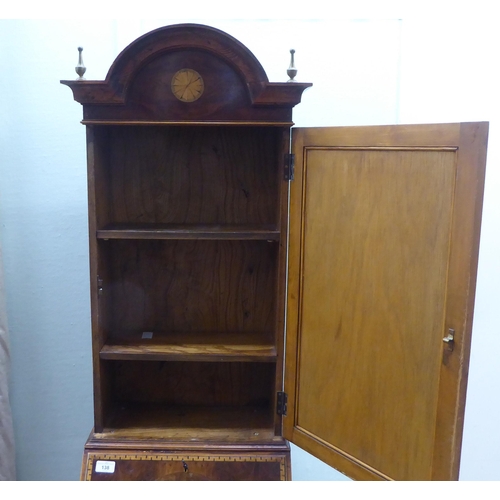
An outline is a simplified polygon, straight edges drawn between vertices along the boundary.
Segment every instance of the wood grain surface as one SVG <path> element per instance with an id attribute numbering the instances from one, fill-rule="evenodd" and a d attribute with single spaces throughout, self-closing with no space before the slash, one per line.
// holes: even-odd
<path id="1" fill-rule="evenodd" d="M 245 224 L 277 225 L 279 203 L 276 170 L 281 137 L 280 128 L 236 127 L 107 127 L 101 134 L 104 142 L 102 163 L 97 166 L 103 170 L 97 174 L 102 186 L 98 188 L 102 195 L 97 201 L 102 206 L 99 211 L 98 230 L 110 223 L 143 224 Z"/>
<path id="2" fill-rule="evenodd" d="M 252 480 L 256 481 L 283 480 L 290 480 L 290 451 L 268 453 L 261 451 L 250 453 L 216 451 L 208 453 L 197 450 L 187 450 L 183 452 L 172 453 L 158 452 L 149 452 L 138 449 L 125 452 L 115 449 L 106 452 L 90 449 L 85 452 L 80 479 L 88 481 L 212 481 L 244 481 Z"/>
<path id="3" fill-rule="evenodd" d="M 302 168 L 292 189 L 291 261 L 287 352 L 297 352 L 297 357 L 287 360 L 286 385 L 290 394 L 290 416 L 285 418 L 285 436 L 357 479 L 429 480 L 457 478 L 466 367 L 470 342 L 471 302 L 474 286 L 487 128 L 484 124 L 454 125 L 435 126 L 361 127 L 309 130 L 296 136 Z M 457 331 L 452 351 L 443 341 L 450 327 Z"/>
<path id="4" fill-rule="evenodd" d="M 228 332 L 273 332 L 276 306 L 277 245 L 266 241 L 183 241 L 112 240 L 101 243 L 101 250 L 105 255 L 109 276 L 104 282 L 101 296 L 106 298 L 110 310 L 107 316 L 109 320 L 108 331 L 110 335 L 134 336 L 144 331 L 201 332 L 221 333 Z"/>

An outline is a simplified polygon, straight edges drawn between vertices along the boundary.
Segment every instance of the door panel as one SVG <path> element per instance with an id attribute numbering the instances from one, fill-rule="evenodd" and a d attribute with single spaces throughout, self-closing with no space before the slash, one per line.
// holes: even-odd
<path id="1" fill-rule="evenodd" d="M 453 479 L 457 474 L 465 386 L 463 381 L 468 351 L 479 227 L 486 132 L 485 124 L 467 125 L 375 127 L 328 129 L 300 129 L 295 131 L 294 145 L 298 168 L 291 190 L 290 253 L 286 373 L 286 391 L 289 395 L 288 415 L 284 420 L 285 437 L 356 479 L 387 479 L 406 480 Z M 455 342 L 443 343 L 449 327 L 455 330 Z"/>
<path id="2" fill-rule="evenodd" d="M 299 345 L 298 381 L 301 392 L 297 402 L 297 425 L 393 477 L 408 478 L 407 461 L 392 461 L 391 450 L 414 456 L 413 472 L 422 478 L 427 477 L 431 463 L 438 387 L 444 301 L 455 167 L 453 152 L 354 150 L 309 150 L 307 157 L 301 296 L 301 341 Z M 316 382 L 326 376 L 334 381 L 333 388 Z M 339 413 L 334 426 L 324 416 Z M 328 231 L 324 230 L 323 213 L 328 213 Z"/>

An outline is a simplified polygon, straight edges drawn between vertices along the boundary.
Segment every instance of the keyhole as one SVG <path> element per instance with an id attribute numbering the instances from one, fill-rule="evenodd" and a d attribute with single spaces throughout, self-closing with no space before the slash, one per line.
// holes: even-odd
<path id="1" fill-rule="evenodd" d="M 187 474 L 188 470 L 188 466 L 186 462 L 184 461 L 182 461 L 183 466 L 184 470 L 184 472 L 186 472 Z"/>

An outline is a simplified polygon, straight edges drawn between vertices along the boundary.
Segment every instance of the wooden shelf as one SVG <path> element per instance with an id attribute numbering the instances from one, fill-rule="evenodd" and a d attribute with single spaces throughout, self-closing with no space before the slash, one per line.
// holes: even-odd
<path id="1" fill-rule="evenodd" d="M 102 432 L 95 436 L 102 439 L 138 440 L 149 439 L 160 439 L 174 441 L 188 441 L 192 444 L 209 440 L 223 442 L 246 441 L 259 441 L 270 440 L 274 438 L 274 422 L 270 408 L 249 406 L 242 407 L 214 406 L 186 406 L 151 404 L 139 404 L 126 403 L 116 406 Z"/>
<path id="2" fill-rule="evenodd" d="M 97 230 L 97 239 L 181 239 L 236 240 L 265 240 L 278 241 L 280 237 L 280 232 L 274 225 L 210 225 L 156 224 L 142 224 L 138 225 L 124 224 L 113 224 Z"/>
<path id="3" fill-rule="evenodd" d="M 276 346 L 271 342 L 269 336 L 261 333 L 178 333 L 154 332 L 152 338 L 142 338 L 142 333 L 131 336 L 110 338 L 100 351 L 100 358 L 108 360 L 127 360 L 146 361 L 150 360 L 165 361 L 223 361 L 274 362 L 277 358 Z"/>

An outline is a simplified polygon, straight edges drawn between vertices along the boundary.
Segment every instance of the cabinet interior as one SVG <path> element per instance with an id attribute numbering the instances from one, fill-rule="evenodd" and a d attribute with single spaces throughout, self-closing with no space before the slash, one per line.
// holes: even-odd
<path id="1" fill-rule="evenodd" d="M 226 440 L 263 440 L 272 436 L 274 429 L 274 395 L 275 363 L 230 362 L 124 361 L 104 361 L 102 368 L 109 385 L 108 390 L 109 400 L 105 402 L 107 409 L 104 422 L 104 432 L 129 438 L 138 437 L 157 437 L 183 440 L 192 438 Z"/>
<path id="2" fill-rule="evenodd" d="M 228 431 L 233 439 L 268 439 L 274 431 L 276 387 L 281 375 L 277 371 L 280 255 L 282 245 L 280 180 L 278 165 L 284 131 L 280 127 L 235 126 L 109 126 L 93 126 L 93 155 L 90 164 L 95 196 L 95 242 L 98 282 L 98 346 L 100 399 L 97 406 L 101 430 L 131 436 L 136 432 L 154 436 L 186 438 L 195 428 L 201 437 L 221 439 Z"/>

